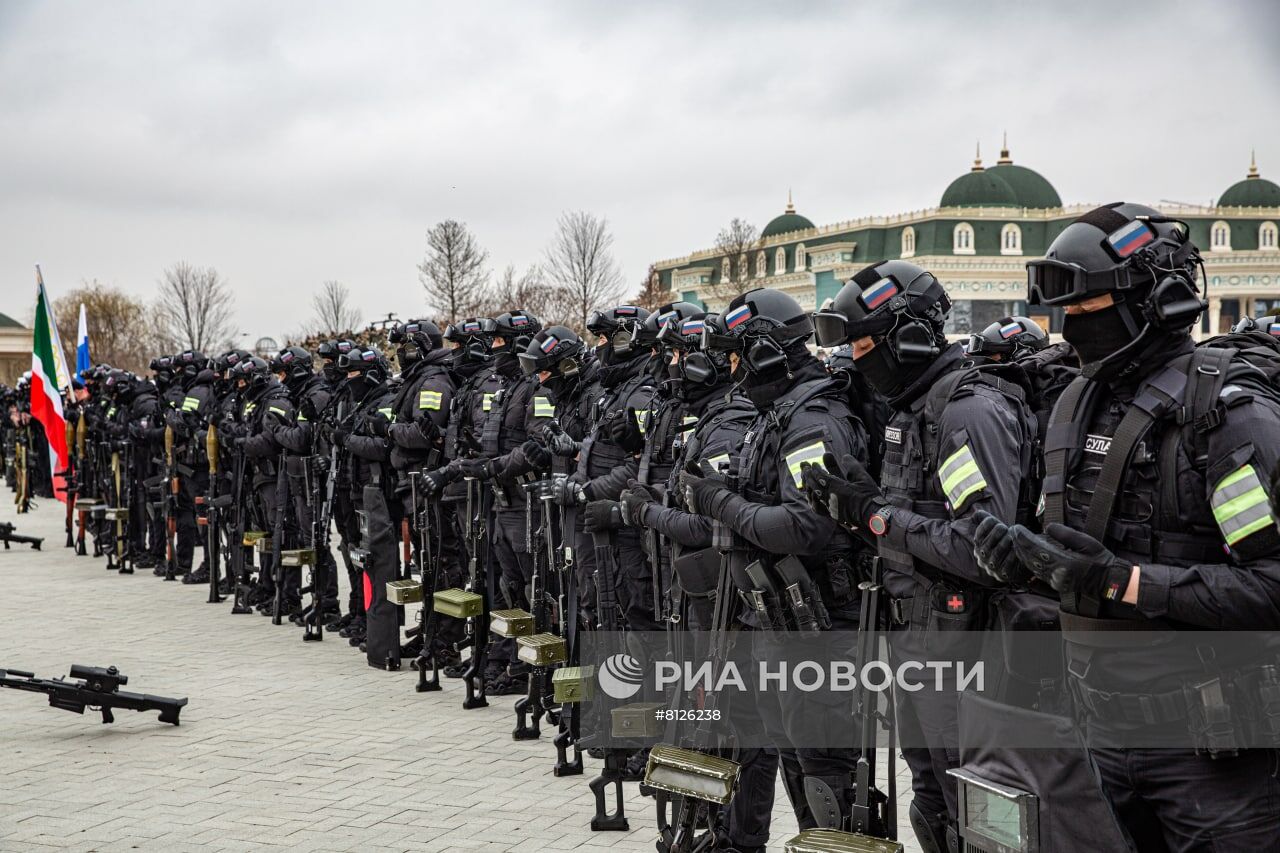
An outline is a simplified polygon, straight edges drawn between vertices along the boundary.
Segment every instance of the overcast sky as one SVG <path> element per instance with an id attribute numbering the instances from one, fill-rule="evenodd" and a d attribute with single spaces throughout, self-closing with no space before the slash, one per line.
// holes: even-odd
<path id="1" fill-rule="evenodd" d="M 1263 175 L 1280 179 L 1280 3 L 1112 3 L 611 3 L 19 2 L 0 2 L 0 313 L 29 317 L 37 261 L 53 297 L 93 277 L 150 299 L 161 270 L 178 259 L 218 268 L 236 290 L 238 323 L 251 338 L 296 330 L 311 312 L 310 295 L 324 279 L 349 283 L 363 313 L 427 314 L 416 272 L 428 226 L 446 217 L 464 220 L 489 251 L 494 268 L 538 262 L 560 211 L 581 208 L 609 218 L 629 290 L 639 283 L 649 262 L 711 245 L 718 228 L 736 215 L 762 226 L 783 208 L 790 187 L 799 211 L 820 223 L 933 206 L 948 182 L 970 166 L 976 139 L 991 163 L 1007 128 L 1014 160 L 1045 173 L 1068 203 L 1120 199 L 1207 202 L 1244 175 L 1254 146 Z"/>

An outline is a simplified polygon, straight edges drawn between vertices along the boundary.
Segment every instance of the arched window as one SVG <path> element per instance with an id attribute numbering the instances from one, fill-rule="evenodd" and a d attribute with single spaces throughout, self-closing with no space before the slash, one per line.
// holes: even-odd
<path id="1" fill-rule="evenodd" d="M 956 254 L 974 254 L 974 232 L 972 226 L 967 223 L 962 222 L 955 226 L 953 234 L 953 252 Z"/>
<path id="2" fill-rule="evenodd" d="M 756 254 L 755 271 L 755 276 L 758 278 L 762 278 L 766 276 L 767 272 L 767 260 L 765 252 L 762 250 Z"/>
<path id="3" fill-rule="evenodd" d="M 1019 225 L 1013 223 L 1009 223 L 1002 227 L 1001 236 L 1001 253 L 1005 255 L 1018 255 L 1022 254 L 1021 240 L 1021 231 Z"/>
<path id="4" fill-rule="evenodd" d="M 1280 248 L 1280 229 L 1278 229 L 1276 223 L 1268 221 L 1263 223 L 1259 228 L 1259 248 L 1263 250 L 1274 251 Z"/>
<path id="5" fill-rule="evenodd" d="M 905 258 L 914 256 L 915 252 L 916 233 L 912 226 L 906 226 L 901 233 L 901 257 Z"/>
<path id="6" fill-rule="evenodd" d="M 1228 223 L 1224 221 L 1216 221 L 1211 228 L 1211 251 L 1228 251 L 1231 249 L 1230 238 L 1230 227 Z"/>
<path id="7" fill-rule="evenodd" d="M 775 253 L 774 274 L 779 275 L 786 272 L 786 253 L 784 247 L 778 247 Z"/>
<path id="8" fill-rule="evenodd" d="M 722 259 L 721 278 L 721 283 L 729 283 L 732 279 L 730 258 L 726 257 Z"/>
<path id="9" fill-rule="evenodd" d="M 803 243 L 797 245 L 795 252 L 795 271 L 802 271 L 807 269 L 807 253 Z"/>

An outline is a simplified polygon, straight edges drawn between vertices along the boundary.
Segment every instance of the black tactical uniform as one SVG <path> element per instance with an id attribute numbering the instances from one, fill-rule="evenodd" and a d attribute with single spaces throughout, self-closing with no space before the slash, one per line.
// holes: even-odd
<path id="1" fill-rule="evenodd" d="M 332 393 L 328 382 L 314 373 L 312 355 L 300 347 L 290 347 L 277 354 L 270 367 L 286 385 L 295 415 L 293 423 L 276 430 L 276 439 L 284 450 L 284 465 L 287 476 L 293 515 L 297 527 L 299 542 L 312 548 L 313 513 L 319 511 L 324 485 L 315 475 L 319 470 L 315 463 L 317 457 L 327 457 L 329 449 L 318 427 L 321 415 L 327 410 Z M 323 618 L 337 614 L 338 587 L 335 561 L 330 549 L 324 548 L 314 556 L 322 563 L 321 570 L 325 586 L 322 592 Z M 289 588 L 293 588 L 298 570 L 289 568 Z"/>
<path id="2" fill-rule="evenodd" d="M 200 352 L 187 350 L 174 357 L 174 363 L 183 391 L 182 399 L 166 417 L 174 429 L 175 455 L 188 473 L 182 479 L 177 505 L 176 558 L 179 569 L 185 573 L 192 568 L 194 550 L 199 534 L 195 516 L 195 497 L 206 493 L 208 488 L 208 474 L 205 441 L 207 425 L 214 416 L 216 402 L 213 387 L 215 376 L 206 358 Z"/>
<path id="3" fill-rule="evenodd" d="M 400 665 L 400 610 L 386 598 L 386 583 L 400 577 L 398 537 L 401 509 L 394 495 L 395 472 L 391 464 L 391 444 L 386 435 L 395 415 L 391 405 L 397 386 L 388 382 L 391 367 L 375 348 L 356 348 L 338 358 L 338 367 L 347 371 L 347 384 L 354 410 L 334 430 L 334 439 L 349 452 L 350 495 L 357 517 L 362 515 L 357 532 L 363 564 L 360 582 L 365 613 L 364 643 L 367 662 L 377 668 L 397 669 Z M 359 634 L 351 631 L 351 639 L 358 642 Z"/>
<path id="4" fill-rule="evenodd" d="M 735 363 L 733 375 L 760 413 L 744 436 L 736 472 L 728 484 L 686 471 L 681 480 L 689 507 L 728 526 L 741 539 L 729 555 L 734 585 L 748 600 L 764 605 L 752 613 L 756 659 L 768 660 L 771 629 L 856 631 L 859 609 L 860 551 L 842 527 L 814 509 L 803 487 L 804 466 L 820 463 L 826 455 L 867 459 L 867 436 L 848 406 L 844 383 L 832 379 L 804 345 L 814 330 L 811 319 L 794 300 L 778 291 L 759 288 L 735 298 L 715 324 L 706 325 L 704 347 L 731 352 Z M 784 783 L 801 827 L 842 825 L 853 802 L 853 774 L 859 751 L 838 742 L 839 733 L 849 733 L 846 743 L 854 742 L 851 710 L 832 693 L 807 702 L 804 714 L 767 691 L 759 707 L 765 731 L 776 745 L 796 742 L 797 724 L 817 725 L 833 735 L 830 747 L 779 748 Z M 782 592 L 793 585 L 799 592 L 798 600 Z M 852 643 L 845 653 L 853 659 Z"/>
<path id="5" fill-rule="evenodd" d="M 1020 384 L 979 369 L 966 361 L 959 345 L 947 345 L 941 330 L 951 303 L 940 283 L 927 271 L 905 261 L 887 261 L 860 271 L 815 318 L 822 345 L 855 342 L 854 366 L 875 389 L 886 395 L 894 412 L 885 430 L 882 472 L 878 487 L 864 468 L 845 472 L 844 491 L 852 496 L 838 511 L 845 522 L 877 534 L 894 625 L 889 646 L 896 661 L 928 659 L 930 654 L 966 661 L 979 653 L 989 588 L 996 581 L 979 567 L 972 548 L 978 508 L 1006 522 L 1030 518 L 1035 427 Z M 956 824 L 956 787 L 946 771 L 959 766 L 959 701 L 949 682 L 945 691 L 904 692 L 897 705 L 905 758 L 912 771 L 914 796 L 910 818 L 923 848 L 945 850 L 948 824 Z M 867 338 L 875 345 L 860 351 Z"/>
<path id="6" fill-rule="evenodd" d="M 1259 724 L 1277 710 L 1274 671 L 1278 646 L 1263 633 L 1245 649 L 1206 655 L 1206 631 L 1271 629 L 1280 623 L 1280 537 L 1268 513 L 1269 474 L 1280 458 L 1280 393 L 1266 381 L 1266 368 L 1275 366 L 1274 351 L 1253 364 L 1229 337 L 1194 348 L 1188 333 L 1204 309 L 1195 280 L 1200 258 L 1183 225 L 1140 205 L 1121 204 L 1095 209 L 1068 226 L 1039 261 L 1028 264 L 1032 302 L 1068 306 L 1063 335 L 1079 352 L 1084 374 L 1062 395 L 1053 414 L 1046 444 L 1045 531 L 1011 530 L 1016 552 L 1025 565 L 1060 591 L 1072 694 L 1107 793 L 1139 850 L 1274 850 L 1278 837 L 1275 807 L 1280 792 L 1273 749 L 1241 749 L 1249 743 L 1275 744 L 1274 735 L 1259 737 Z M 1146 629 L 1124 645 L 1104 642 L 1104 631 Z M 1136 742 L 1169 747 L 1121 749 Z"/>

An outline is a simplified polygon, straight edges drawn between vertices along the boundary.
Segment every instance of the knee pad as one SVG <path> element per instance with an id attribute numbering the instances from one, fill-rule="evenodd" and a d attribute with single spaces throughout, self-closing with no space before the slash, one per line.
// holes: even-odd
<path id="1" fill-rule="evenodd" d="M 842 830 L 846 828 L 846 820 L 850 812 L 851 791 L 848 786 L 848 780 L 835 777 L 824 777 L 806 776 L 803 781 L 805 798 L 817 827 L 824 829 Z"/>

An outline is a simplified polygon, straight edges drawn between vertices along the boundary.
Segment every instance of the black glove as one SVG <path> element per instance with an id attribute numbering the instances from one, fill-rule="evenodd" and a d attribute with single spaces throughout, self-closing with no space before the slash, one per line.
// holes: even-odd
<path id="1" fill-rule="evenodd" d="M 638 527 L 643 526 L 643 521 L 645 509 L 650 503 L 655 503 L 655 499 L 651 491 L 646 487 L 634 480 L 629 480 L 627 489 L 620 494 L 619 503 L 621 504 L 622 520 L 626 526 Z"/>
<path id="2" fill-rule="evenodd" d="M 182 414 L 175 410 L 171 410 L 166 413 L 165 420 L 166 424 L 173 427 L 175 430 L 183 428 L 185 425 Z"/>
<path id="3" fill-rule="evenodd" d="M 308 421 L 313 421 L 318 419 L 320 413 L 316 410 L 315 399 L 315 395 L 310 395 L 301 399 L 298 406 L 299 412 L 304 419 Z"/>
<path id="4" fill-rule="evenodd" d="M 619 503 L 615 501 L 599 500 L 587 504 L 584 513 L 584 531 L 588 533 L 600 532 L 617 529 L 623 526 L 622 515 Z"/>
<path id="5" fill-rule="evenodd" d="M 474 458 L 454 460 L 450 467 L 457 472 L 458 476 L 480 480 L 491 479 L 491 470 L 488 464 L 490 460 Z"/>
<path id="6" fill-rule="evenodd" d="M 551 489 L 551 498 L 557 505 L 567 507 L 578 506 L 587 503 L 587 496 L 584 486 L 571 477 L 556 478 Z"/>
<path id="7" fill-rule="evenodd" d="M 866 527 L 871 516 L 887 503 L 878 484 L 860 460 L 847 453 L 837 462 L 832 454 L 826 453 L 823 465 L 802 465 L 802 483 L 811 504 L 819 508 L 825 508 L 831 517 L 844 524 L 860 528 Z"/>
<path id="8" fill-rule="evenodd" d="M 545 428 L 544 433 L 547 449 L 555 456 L 570 458 L 576 456 L 580 449 L 580 443 L 576 441 L 554 421 Z"/>
<path id="9" fill-rule="evenodd" d="M 422 472 L 423 489 L 427 497 L 432 498 L 440 494 L 454 479 L 451 472 L 452 465 L 447 465 L 436 469 Z"/>
<path id="10" fill-rule="evenodd" d="M 368 418 L 367 423 L 367 427 L 370 435 L 377 437 L 384 438 L 388 436 L 390 422 L 386 417 L 378 416 Z"/>
<path id="11" fill-rule="evenodd" d="M 349 424 L 336 424 L 331 431 L 331 441 L 340 448 L 345 447 L 351 434 L 351 430 Z"/>
<path id="12" fill-rule="evenodd" d="M 436 443 L 440 437 L 439 429 L 433 420 L 429 417 L 423 417 L 416 422 L 417 429 L 423 439 L 432 444 Z"/>
<path id="13" fill-rule="evenodd" d="M 549 468 L 551 463 L 552 457 L 551 453 L 542 445 L 533 439 L 527 439 L 522 446 L 522 451 L 525 458 L 533 467 L 540 470 Z"/>
<path id="14" fill-rule="evenodd" d="M 615 413 L 615 416 L 609 426 L 609 432 L 611 440 L 625 451 L 629 453 L 638 453 L 643 449 L 645 441 L 643 432 L 640 428 L 636 410 L 629 406 L 624 412 Z"/>
<path id="15" fill-rule="evenodd" d="M 974 513 L 974 518 L 978 523 L 973 536 L 975 559 L 980 569 L 996 580 L 1006 584 L 1023 584 L 1027 578 L 1027 572 L 1016 555 L 1014 539 L 1010 527 L 985 510 L 979 509 Z"/>
<path id="16" fill-rule="evenodd" d="M 686 504 L 690 512 L 718 519 L 718 514 L 733 494 L 711 469 L 709 463 L 703 460 L 700 467 L 695 467 L 692 462 L 681 474 L 680 481 Z"/>
<path id="17" fill-rule="evenodd" d="M 1011 527 L 1016 552 L 1028 570 L 1060 593 L 1063 611 L 1097 617 L 1104 602 L 1120 602 L 1130 580 L 1133 564 L 1117 557 L 1093 537 L 1057 523 L 1050 523 L 1042 534 L 1038 534 L 1021 525 Z"/>

